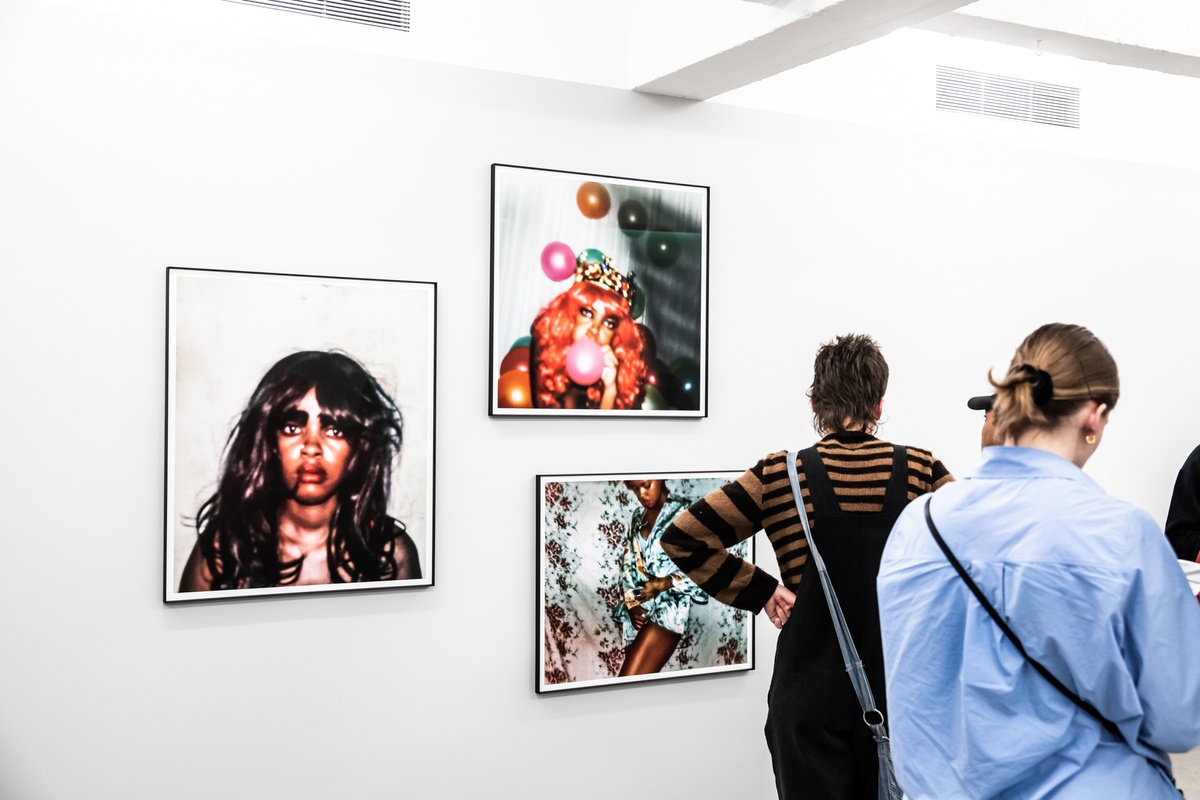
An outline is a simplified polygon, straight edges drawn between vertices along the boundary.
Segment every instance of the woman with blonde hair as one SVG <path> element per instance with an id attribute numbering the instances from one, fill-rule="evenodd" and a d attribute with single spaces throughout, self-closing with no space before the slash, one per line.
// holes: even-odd
<path id="1" fill-rule="evenodd" d="M 891 532 L 879 572 L 878 593 L 896 772 L 909 800 L 960 798 L 1126 798 L 1177 798 L 1166 752 L 1184 752 L 1200 743 L 1200 610 L 1161 530 L 1147 513 L 1108 494 L 1081 470 L 1100 445 L 1120 392 L 1117 367 L 1107 348 L 1085 327 L 1056 323 L 1039 327 L 1023 341 L 995 388 L 994 421 L 1004 446 L 985 448 L 976 473 L 906 507 Z"/>

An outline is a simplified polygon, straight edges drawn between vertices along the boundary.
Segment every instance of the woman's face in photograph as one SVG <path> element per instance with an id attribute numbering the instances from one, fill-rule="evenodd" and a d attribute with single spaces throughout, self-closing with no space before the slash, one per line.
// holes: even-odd
<path id="1" fill-rule="evenodd" d="M 284 420 L 276 432 L 276 439 L 284 481 L 291 498 L 304 505 L 318 505 L 334 497 L 344 474 L 352 449 L 343 431 L 336 426 L 332 417 L 319 405 L 314 387 L 284 414 Z"/>
<path id="2" fill-rule="evenodd" d="M 604 300 L 595 300 L 591 306 L 581 306 L 577 313 L 574 330 L 573 341 L 579 341 L 585 338 L 590 338 L 602 347 L 610 346 L 614 333 L 620 322 L 620 317 L 614 313 L 608 312 Z"/>
<path id="3" fill-rule="evenodd" d="M 660 480 L 635 480 L 627 482 L 627 486 L 635 495 L 644 507 L 651 508 L 661 503 L 664 496 L 664 482 Z"/>

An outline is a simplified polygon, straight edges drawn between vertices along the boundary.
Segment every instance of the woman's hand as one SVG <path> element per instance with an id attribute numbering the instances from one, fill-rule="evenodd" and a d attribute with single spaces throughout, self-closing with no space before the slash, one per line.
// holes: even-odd
<path id="1" fill-rule="evenodd" d="M 672 578 L 668 576 L 666 577 L 650 577 L 643 586 L 635 591 L 635 596 L 639 602 L 647 602 L 653 599 L 663 592 L 673 588 L 674 582 Z"/>
<path id="2" fill-rule="evenodd" d="M 769 618 L 776 628 L 782 628 L 788 619 L 795 601 L 795 594 L 780 583 L 765 604 L 765 610 Z"/>
<path id="3" fill-rule="evenodd" d="M 640 606 L 636 606 L 628 609 L 631 621 L 635 630 L 639 631 L 644 627 L 648 620 L 645 610 Z"/>
<path id="4" fill-rule="evenodd" d="M 600 379 L 603 385 L 602 395 L 600 409 L 613 409 L 615 404 L 617 389 L 616 380 L 619 366 L 619 362 L 616 355 L 610 346 L 606 345 L 601 347 L 604 357 L 604 365 Z"/>

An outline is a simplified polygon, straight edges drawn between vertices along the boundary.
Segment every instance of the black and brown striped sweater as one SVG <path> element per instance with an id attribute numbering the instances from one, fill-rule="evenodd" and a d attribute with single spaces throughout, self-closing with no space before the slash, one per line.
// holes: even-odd
<path id="1" fill-rule="evenodd" d="M 784 451 L 769 455 L 733 482 L 710 493 L 679 515 L 661 538 L 662 548 L 698 586 L 723 603 L 758 613 L 772 595 L 779 582 L 772 575 L 728 552 L 728 548 L 765 530 L 775 552 L 784 586 L 796 592 L 809 550 L 793 499 Z M 862 432 L 844 432 L 824 437 L 816 445 L 844 513 L 881 513 L 883 500 L 892 469 L 893 445 Z M 927 450 L 906 446 L 908 466 L 908 501 L 934 490 L 954 479 L 942 463 Z M 815 528 L 811 502 L 802 464 L 796 463 L 809 524 Z"/>

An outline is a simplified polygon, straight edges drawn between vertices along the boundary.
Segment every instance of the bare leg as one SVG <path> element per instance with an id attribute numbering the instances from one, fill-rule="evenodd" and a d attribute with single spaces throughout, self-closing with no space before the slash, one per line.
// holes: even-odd
<path id="1" fill-rule="evenodd" d="M 658 673 L 672 656 L 682 636 L 652 622 L 647 622 L 639 631 L 633 642 L 626 648 L 624 660 L 618 676 Z"/>

